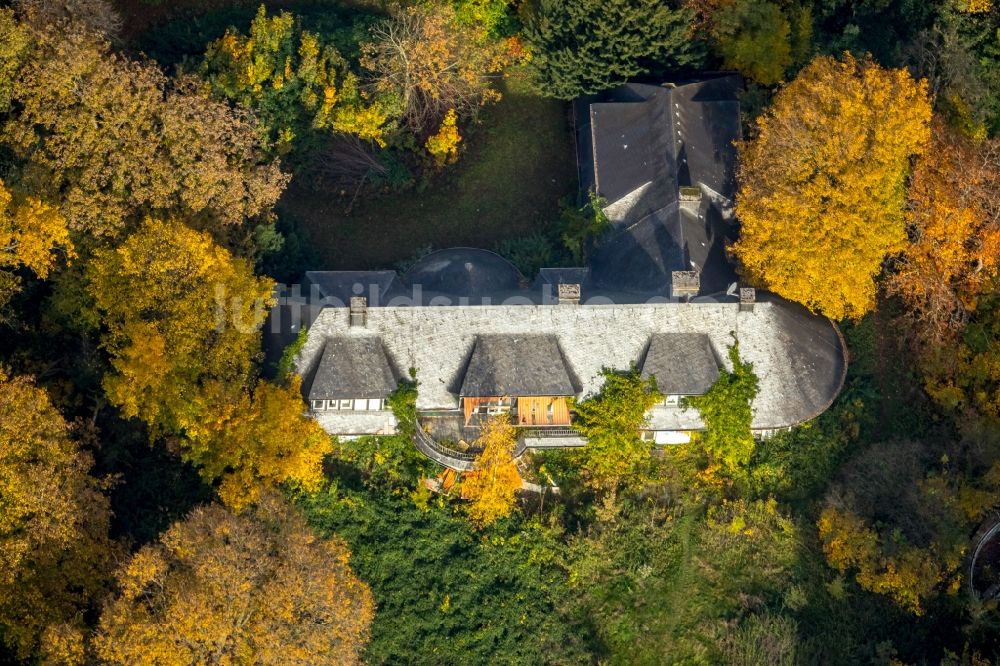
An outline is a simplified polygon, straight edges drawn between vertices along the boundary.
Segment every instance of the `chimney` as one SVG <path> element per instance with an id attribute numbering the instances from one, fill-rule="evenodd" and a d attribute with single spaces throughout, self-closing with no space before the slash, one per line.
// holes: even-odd
<path id="1" fill-rule="evenodd" d="M 366 325 L 367 313 L 367 298 L 363 296 L 352 296 L 350 300 L 350 327 L 358 326 L 363 327 Z"/>
<path id="2" fill-rule="evenodd" d="M 700 207 L 703 195 L 701 189 L 696 186 L 681 186 L 679 189 L 679 204 L 682 209 L 691 211 L 697 213 Z"/>
<path id="3" fill-rule="evenodd" d="M 581 298 L 581 284 L 569 284 L 559 283 L 557 287 L 558 304 L 563 305 L 579 305 Z"/>
<path id="4" fill-rule="evenodd" d="M 739 310 L 741 312 L 753 312 L 755 301 L 755 289 L 751 287 L 744 287 L 739 290 L 740 295 Z"/>
<path id="5" fill-rule="evenodd" d="M 686 300 L 698 295 L 700 288 L 700 271 L 673 271 L 671 274 L 671 287 L 672 297 L 677 298 L 683 298 Z"/>

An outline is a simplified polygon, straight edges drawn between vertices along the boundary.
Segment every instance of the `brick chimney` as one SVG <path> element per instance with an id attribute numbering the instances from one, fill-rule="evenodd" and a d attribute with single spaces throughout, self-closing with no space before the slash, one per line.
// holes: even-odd
<path id="1" fill-rule="evenodd" d="M 367 314 L 367 298 L 363 296 L 352 296 L 350 300 L 350 326 L 353 327 L 357 326 L 362 327 L 366 326 Z"/>
<path id="2" fill-rule="evenodd" d="M 558 304 L 563 305 L 579 305 L 581 298 L 581 284 L 568 284 L 560 283 L 557 287 L 557 292 Z"/>

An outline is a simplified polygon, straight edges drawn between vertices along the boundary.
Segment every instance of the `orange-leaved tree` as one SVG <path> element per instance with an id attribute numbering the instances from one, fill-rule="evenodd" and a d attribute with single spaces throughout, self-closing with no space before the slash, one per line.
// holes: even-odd
<path id="1" fill-rule="evenodd" d="M 0 124 L 0 140 L 13 155 L 14 170 L 24 189 L 59 204 L 71 230 L 92 239 L 118 236 L 145 213 L 174 214 L 221 231 L 270 214 L 287 181 L 276 163 L 267 156 L 257 121 L 248 113 L 211 98 L 188 78 L 171 81 L 156 66 L 133 61 L 112 50 L 105 39 L 86 31 L 27 30 L 17 34 L 29 36 L 24 48 L 8 59 L 0 48 L 0 74 L 10 73 L 12 84 L 0 83 L 0 109 L 8 96 L 13 103 Z M 5 34 L 5 17 L 0 13 L 0 37 Z"/>
<path id="2" fill-rule="evenodd" d="M 27 659 L 39 651 L 40 646 L 48 645 L 47 657 L 56 658 L 53 663 L 73 663 L 65 646 L 67 641 L 55 641 L 56 636 L 71 637 L 68 642 L 80 647 L 82 638 L 82 615 L 98 595 L 103 593 L 112 549 L 108 534 L 110 516 L 108 499 L 102 494 L 100 482 L 88 474 L 93 460 L 71 439 L 68 424 L 50 402 L 47 393 L 26 377 L 8 377 L 0 368 L 0 637 L 20 658 Z M 51 648 L 58 642 L 63 656 L 52 654 Z"/>
<path id="3" fill-rule="evenodd" d="M 422 137 L 433 131 L 441 122 L 450 108 L 460 115 L 468 115 L 484 104 L 498 100 L 501 95 L 490 85 L 514 56 L 511 44 L 492 39 L 480 25 L 458 23 L 454 10 L 449 4 L 420 5 L 394 9 L 389 19 L 372 28 L 372 41 L 362 45 L 362 64 L 370 73 L 371 87 L 376 93 L 393 97 L 398 100 L 404 121 L 413 132 Z"/>
<path id="4" fill-rule="evenodd" d="M 916 163 L 910 185 L 907 218 L 910 240 L 886 283 L 888 292 L 902 297 L 907 307 L 906 317 L 911 323 L 919 350 L 930 352 L 955 339 L 978 304 L 980 295 L 994 288 L 1000 267 L 1000 205 L 995 194 L 1000 188 L 1000 140 L 972 141 L 938 121 L 934 123 L 931 147 Z"/>
<path id="5" fill-rule="evenodd" d="M 94 648 L 104 664 L 156 663 L 165 666 L 196 664 L 357 664 L 368 638 L 374 607 L 370 589 L 349 569 L 350 550 L 339 539 L 320 539 L 312 533 L 301 516 L 275 496 L 264 495 L 255 509 L 238 516 L 217 505 L 198 507 L 162 534 L 158 543 L 142 547 L 116 574 L 118 592 L 102 612 Z"/>
<path id="6" fill-rule="evenodd" d="M 875 306 L 875 281 L 886 255 L 903 249 L 906 239 L 904 212 L 906 180 L 911 156 L 922 154 L 928 141 L 931 110 L 924 81 L 914 81 L 905 70 L 885 69 L 868 60 L 859 61 L 846 54 L 842 60 L 821 55 L 804 68 L 795 80 L 777 93 L 772 107 L 757 120 L 755 137 L 740 144 L 739 192 L 735 209 L 741 225 L 741 237 L 733 247 L 746 279 L 834 319 L 859 318 Z"/>
<path id="7" fill-rule="evenodd" d="M 475 444 L 482 449 L 475 461 L 475 471 L 464 474 L 461 487 L 463 497 L 472 501 L 468 507 L 468 515 L 476 525 L 485 526 L 511 514 L 516 506 L 516 492 L 521 486 L 521 479 L 514 460 L 513 453 L 516 446 L 516 430 L 507 416 L 496 416 L 486 422 Z"/>

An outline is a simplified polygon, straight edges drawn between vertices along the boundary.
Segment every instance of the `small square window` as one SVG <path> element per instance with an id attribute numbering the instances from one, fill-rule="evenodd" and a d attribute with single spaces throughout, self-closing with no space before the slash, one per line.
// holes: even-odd
<path id="1" fill-rule="evenodd" d="M 314 410 L 324 410 L 326 407 L 326 400 L 312 400 L 312 406 Z"/>
<path id="2" fill-rule="evenodd" d="M 640 431 L 641 440 L 646 442 L 650 442 L 655 440 L 655 432 L 646 430 Z"/>
<path id="3" fill-rule="evenodd" d="M 353 406 L 353 401 L 349 399 L 340 399 L 339 402 L 339 410 L 351 410 Z"/>
<path id="4" fill-rule="evenodd" d="M 680 396 L 675 394 L 671 394 L 664 397 L 663 404 L 667 406 L 675 406 L 679 405 Z"/>

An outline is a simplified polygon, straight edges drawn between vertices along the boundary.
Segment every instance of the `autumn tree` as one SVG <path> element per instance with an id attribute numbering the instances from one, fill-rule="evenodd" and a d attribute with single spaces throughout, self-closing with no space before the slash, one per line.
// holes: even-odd
<path id="1" fill-rule="evenodd" d="M 715 462 L 720 463 L 730 476 L 744 474 L 755 449 L 755 441 L 751 428 L 753 416 L 752 404 L 759 390 L 759 379 L 754 373 L 752 364 L 742 359 L 739 353 L 739 345 L 736 341 L 729 349 L 728 354 L 733 370 L 721 368 L 719 377 L 705 395 L 683 398 L 684 408 L 691 407 L 697 409 L 705 427 L 705 431 L 699 434 L 699 441 Z"/>
<path id="2" fill-rule="evenodd" d="M 153 663 L 167 665 L 244 663 L 265 664 L 357 664 L 368 638 L 374 607 L 371 591 L 348 567 L 350 552 L 340 539 L 320 539 L 311 533 L 303 518 L 275 496 L 265 495 L 253 511 L 237 516 L 216 505 L 198 507 L 166 531 L 157 543 L 143 547 L 116 573 L 117 593 L 103 610 L 94 647 L 103 662 L 111 664 Z"/>
<path id="3" fill-rule="evenodd" d="M 438 131 L 427 139 L 425 146 L 437 166 L 441 167 L 456 161 L 458 156 L 458 144 L 462 140 L 457 128 L 457 115 L 454 109 L 449 109 L 441 123 Z"/>
<path id="4" fill-rule="evenodd" d="M 792 62 L 791 25 L 780 6 L 772 2 L 752 0 L 733 0 L 714 12 L 711 19 L 711 34 L 726 67 L 737 70 L 749 78 L 766 85 L 772 85 L 782 80 L 786 71 Z"/>
<path id="5" fill-rule="evenodd" d="M 175 213 L 203 227 L 223 228 L 268 215 L 288 180 L 266 156 L 257 124 L 248 113 L 232 109 L 225 103 L 212 100 L 188 79 L 171 83 L 157 67 L 132 61 L 112 51 L 108 43 L 91 33 L 33 31 L 29 56 L 21 58 L 12 89 L 14 110 L 0 126 L 0 141 L 14 153 L 21 188 L 52 202 L 59 201 L 71 231 L 97 237 L 114 237 L 145 213 Z"/>
<path id="6" fill-rule="evenodd" d="M 492 86 L 493 81 L 511 60 L 512 52 L 508 44 L 489 37 L 481 26 L 474 23 L 459 23 L 450 4 L 420 5 L 394 9 L 390 18 L 374 26 L 371 31 L 371 40 L 362 45 L 361 64 L 368 70 L 371 81 L 370 87 L 376 94 L 389 96 L 398 100 L 404 122 L 412 132 L 422 137 L 433 132 L 452 108 L 459 115 L 468 116 L 481 106 L 499 99 L 500 95 Z"/>
<path id="7" fill-rule="evenodd" d="M 384 100 L 366 100 L 359 91 L 357 78 L 349 69 L 346 61 L 332 45 L 322 43 L 319 35 L 301 29 L 298 18 L 287 12 L 270 17 L 262 4 L 246 36 L 231 27 L 223 37 L 209 45 L 200 70 L 216 94 L 253 110 L 266 128 L 278 152 L 285 152 L 313 132 L 346 132 L 383 145 L 389 110 Z"/>
<path id="8" fill-rule="evenodd" d="M 691 23 L 694 13 L 661 0 L 539 0 L 526 19 L 523 35 L 531 56 L 527 64 L 541 94 L 567 100 L 605 90 L 649 71 L 654 64 L 668 70 L 695 67 L 701 62 L 703 54 L 699 44 L 691 38 Z"/>
<path id="9" fill-rule="evenodd" d="M 65 220 L 56 208 L 34 197 L 17 194 L 8 190 L 0 179 L 0 307 L 16 292 L 20 279 L 13 271 L 24 267 L 44 279 L 56 265 L 60 254 L 69 259 L 74 255 Z"/>
<path id="10" fill-rule="evenodd" d="M 978 306 L 958 340 L 951 344 L 928 349 L 933 356 L 924 360 L 925 388 L 935 401 L 949 411 L 971 410 L 995 422 L 1000 421 L 1000 295 L 991 294 L 980 297 Z"/>
<path id="11" fill-rule="evenodd" d="M 462 497 L 471 500 L 468 510 L 469 518 L 478 526 L 486 526 L 512 513 L 516 505 L 515 493 L 522 485 L 513 455 L 516 445 L 516 429 L 506 416 L 495 416 L 485 423 L 475 446 L 481 450 L 475 460 L 475 471 L 466 473 L 462 480 Z"/>
<path id="12" fill-rule="evenodd" d="M 5 113 L 9 110 L 14 90 L 14 84 L 17 74 L 27 58 L 30 50 L 31 38 L 27 29 L 18 22 L 13 11 L 6 8 L 0 8 L 0 113 Z"/>
<path id="13" fill-rule="evenodd" d="M 741 237 L 733 247 L 746 277 L 756 284 L 835 319 L 858 318 L 875 306 L 875 280 L 887 255 L 905 247 L 905 184 L 911 156 L 923 153 L 929 136 L 930 107 L 924 82 L 914 82 L 904 70 L 892 70 L 846 55 L 843 60 L 818 56 L 796 78 L 776 95 L 773 106 L 756 122 L 756 136 L 740 145 L 739 192 L 735 209 L 741 224 Z"/>
<path id="14" fill-rule="evenodd" d="M 108 538 L 109 502 L 102 493 L 100 482 L 88 474 L 93 460 L 71 439 L 68 425 L 49 400 L 47 393 L 26 377 L 9 377 L 0 369 L 0 553 L 0 633 L 5 643 L 23 659 L 56 646 L 49 639 L 58 634 L 68 638 L 59 644 L 80 644 L 83 612 L 104 588 L 112 549 Z M 61 657 L 56 663 L 75 663 Z"/>
<path id="15" fill-rule="evenodd" d="M 104 331 L 102 341 L 111 356 L 112 372 L 104 377 L 105 395 L 125 416 L 144 420 L 153 436 L 176 436 L 182 457 L 194 463 L 207 482 L 219 482 L 219 495 L 228 506 L 241 509 L 256 499 L 262 487 L 289 482 L 305 489 L 316 489 L 322 480 L 322 458 L 333 446 L 325 432 L 307 416 L 296 378 L 281 386 L 254 379 L 254 363 L 260 353 L 260 328 L 270 299 L 271 281 L 253 276 L 251 265 L 215 244 L 207 233 L 194 231 L 177 222 L 149 219 L 119 247 L 97 251 L 86 269 L 87 290 Z"/>
<path id="16" fill-rule="evenodd" d="M 98 250 L 86 268 L 86 288 L 104 330 L 102 341 L 110 355 L 113 371 L 103 379 L 108 399 L 127 417 L 141 418 L 155 435 L 181 432 L 198 414 L 193 413 L 194 398 L 208 382 L 215 381 L 242 387 L 247 383 L 253 360 L 260 350 L 260 327 L 271 292 L 271 281 L 253 276 L 252 267 L 215 244 L 207 233 L 194 231 L 179 222 L 148 219 L 117 248 Z"/>
<path id="17" fill-rule="evenodd" d="M 290 483 L 305 491 L 317 491 L 324 480 L 322 464 L 324 457 L 332 450 L 333 441 L 317 422 L 306 415 L 301 393 L 300 380 L 296 375 L 284 386 L 260 380 L 249 394 L 242 386 L 213 382 L 201 391 L 192 410 L 197 416 L 186 423 L 184 428 L 183 457 L 198 466 L 200 474 L 209 482 L 219 481 L 218 496 L 229 507 L 238 511 L 257 500 L 264 488 Z"/>
<path id="18" fill-rule="evenodd" d="M 107 0 L 15 0 L 14 4 L 19 14 L 37 29 L 44 29 L 51 27 L 62 30 L 73 29 L 83 29 L 96 33 L 114 37 L 122 28 L 122 17 Z"/>
<path id="19" fill-rule="evenodd" d="M 947 343 L 953 342 L 977 307 L 980 295 L 994 289 L 1000 268 L 1000 207 L 994 193 L 1000 189 L 1000 142 L 995 140 L 975 142 L 946 127 L 942 121 L 934 123 L 932 140 L 928 150 L 916 163 L 909 187 L 906 218 L 910 240 L 886 281 L 887 292 L 901 297 L 906 305 L 907 328 L 913 331 L 913 340 L 925 356 Z"/>
<path id="20" fill-rule="evenodd" d="M 622 482 L 637 475 L 648 462 L 652 444 L 641 439 L 640 429 L 646 423 L 646 412 L 662 399 L 653 380 L 643 380 L 635 367 L 630 372 L 618 372 L 608 369 L 602 371 L 604 382 L 599 393 L 576 404 L 574 408 L 576 415 L 572 425 L 587 441 L 585 446 L 573 452 L 574 461 L 579 467 L 587 485 L 598 490 L 612 490 Z"/>
<path id="21" fill-rule="evenodd" d="M 937 558 L 931 556 L 924 550 L 914 546 L 896 547 L 894 554 L 888 555 L 882 551 L 890 541 L 882 539 L 878 533 L 853 513 L 827 507 L 822 513 L 817 523 L 824 553 L 830 566 L 842 572 L 854 570 L 858 584 L 864 589 L 889 596 L 900 606 L 916 615 L 923 615 L 925 601 L 935 593 L 938 585 L 948 580 L 958 560 L 952 562 L 950 567 L 942 568 Z"/>
<path id="22" fill-rule="evenodd" d="M 955 484 L 931 463 L 934 453 L 917 443 L 904 441 L 878 445 L 859 455 L 843 468 L 841 478 L 832 487 L 817 523 L 824 554 L 829 565 L 841 572 L 851 572 L 862 588 L 889 597 L 902 608 L 916 615 L 922 615 L 928 602 L 945 587 L 956 591 L 961 579 L 959 571 L 968 541 L 968 528 Z"/>

